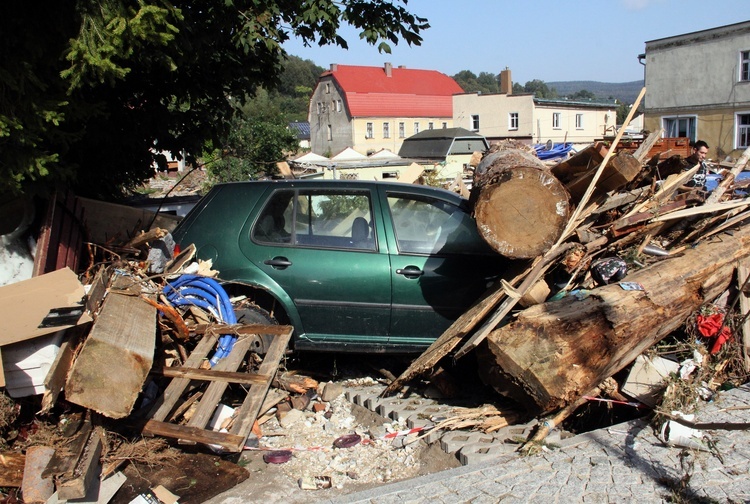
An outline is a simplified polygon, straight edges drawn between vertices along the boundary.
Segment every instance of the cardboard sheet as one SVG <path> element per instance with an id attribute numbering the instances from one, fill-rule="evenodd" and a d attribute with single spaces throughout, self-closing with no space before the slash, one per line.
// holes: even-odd
<path id="1" fill-rule="evenodd" d="M 56 271 L 4 286 L 0 288 L 0 346 L 27 340 L 92 321 L 91 317 L 84 312 L 77 322 L 57 326 L 43 327 L 39 326 L 52 309 L 76 306 L 80 305 L 85 292 L 84 288 L 73 271 L 67 267 Z"/>

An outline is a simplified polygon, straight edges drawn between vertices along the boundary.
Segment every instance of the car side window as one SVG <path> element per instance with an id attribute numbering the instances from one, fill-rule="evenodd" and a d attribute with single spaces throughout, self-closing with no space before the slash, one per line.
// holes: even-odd
<path id="1" fill-rule="evenodd" d="M 261 212 L 254 226 L 252 234 L 252 238 L 256 241 L 263 243 L 291 243 L 292 217 L 293 213 L 294 191 L 277 191 L 271 197 L 266 205 Z"/>
<path id="2" fill-rule="evenodd" d="M 366 250 L 375 251 L 376 244 L 369 191 L 282 190 L 274 192 L 261 212 L 253 227 L 252 237 L 257 243 L 282 244 L 306 247 Z"/>
<path id="3" fill-rule="evenodd" d="M 376 245 L 369 191 L 306 191 L 300 190 L 296 200 L 295 221 L 295 234 L 296 244 L 303 246 L 307 245 L 317 247 L 368 250 L 375 250 Z"/>
<path id="4" fill-rule="evenodd" d="M 443 200 L 423 196 L 388 194 L 388 202 L 400 253 L 410 253 L 436 255 L 449 254 L 486 254 L 493 252 L 478 233 L 474 219 L 459 207 Z"/>

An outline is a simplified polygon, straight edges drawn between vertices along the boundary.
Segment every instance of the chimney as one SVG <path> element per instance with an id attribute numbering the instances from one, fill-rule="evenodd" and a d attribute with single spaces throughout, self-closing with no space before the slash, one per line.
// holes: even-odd
<path id="1" fill-rule="evenodd" d="M 384 67 L 385 73 L 387 77 L 392 77 L 392 65 L 390 62 L 386 62 Z"/>
<path id="2" fill-rule="evenodd" d="M 330 64 L 330 71 L 332 72 L 336 72 L 338 69 L 338 64 L 334 63 Z"/>
<path id="3" fill-rule="evenodd" d="M 500 72 L 499 81 L 500 79 L 500 93 L 510 95 L 512 94 L 512 88 L 513 88 L 510 69 L 507 67 Z"/>

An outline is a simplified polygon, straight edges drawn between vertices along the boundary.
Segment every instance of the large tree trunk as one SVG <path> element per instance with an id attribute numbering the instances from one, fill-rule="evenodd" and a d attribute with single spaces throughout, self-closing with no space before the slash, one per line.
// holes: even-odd
<path id="1" fill-rule="evenodd" d="M 478 175 L 473 189 L 474 209 L 479 231 L 487 243 L 500 254 L 510 258 L 532 258 L 541 255 L 556 242 L 568 220 L 569 207 L 568 202 L 569 196 L 563 185 L 553 176 L 538 158 L 519 149 L 504 149 L 489 152 L 482 160 L 477 170 Z"/>
<path id="2" fill-rule="evenodd" d="M 569 296 L 559 301 L 537 305 L 522 311 L 514 322 L 492 332 L 487 339 L 487 352 L 479 356 L 483 361 L 479 366 L 485 379 L 499 391 L 522 402 L 534 411 L 547 412 L 564 406 L 629 364 L 642 352 L 684 323 L 688 316 L 702 304 L 713 300 L 724 291 L 732 280 L 735 264 L 738 259 L 750 255 L 750 225 L 711 243 L 705 243 L 678 256 L 669 258 L 627 276 L 624 281 L 641 283 L 645 291 L 626 291 L 617 283 L 592 290 L 590 296 L 582 300 Z"/>

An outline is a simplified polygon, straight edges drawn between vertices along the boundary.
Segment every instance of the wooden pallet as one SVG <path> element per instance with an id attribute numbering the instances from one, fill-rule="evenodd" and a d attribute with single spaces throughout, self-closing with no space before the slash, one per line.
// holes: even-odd
<path id="1" fill-rule="evenodd" d="M 141 430 L 145 434 L 173 438 L 184 444 L 200 443 L 220 446 L 229 452 L 241 452 L 252 428 L 280 361 L 284 355 L 293 331 L 292 326 L 266 325 L 249 325 L 230 328 L 214 326 L 208 329 L 182 368 L 165 368 L 165 375 L 174 376 L 162 395 L 149 413 L 149 419 Z M 215 432 L 207 426 L 229 383 L 240 383 L 248 385 L 247 394 L 241 406 L 235 411 L 234 420 L 228 432 Z M 198 380 L 211 382 L 197 402 L 197 408 L 187 425 L 172 424 L 173 412 L 179 409 L 180 398 L 191 383 Z M 237 339 L 230 354 L 209 370 L 198 369 L 215 346 L 219 336 L 229 332 L 237 334 Z M 246 355 L 263 335 L 273 337 L 257 373 L 236 372 Z"/>

